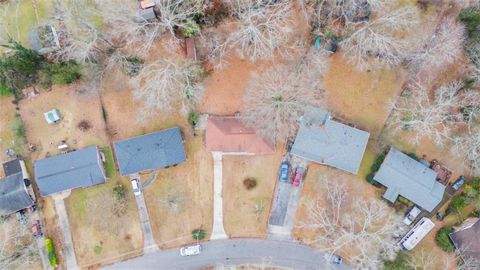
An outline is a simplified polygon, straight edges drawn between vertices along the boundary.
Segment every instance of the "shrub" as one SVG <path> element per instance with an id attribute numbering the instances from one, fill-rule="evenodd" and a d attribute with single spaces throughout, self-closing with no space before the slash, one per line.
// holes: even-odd
<path id="1" fill-rule="evenodd" d="M 183 36 L 186 37 L 186 38 L 195 36 L 199 34 L 200 30 L 200 29 L 199 25 L 195 22 L 187 22 L 185 26 L 181 31 Z"/>
<path id="2" fill-rule="evenodd" d="M 41 69 L 39 73 L 39 77 L 41 84 L 47 85 L 58 84 L 58 85 L 69 84 L 80 78 L 80 67 L 76 62 L 71 61 L 69 62 L 65 62 L 50 64 L 44 64 Z"/>
<path id="3" fill-rule="evenodd" d="M 53 268 L 57 267 L 57 261 L 55 253 L 54 244 L 53 246 L 53 241 L 49 238 L 48 237 L 45 241 L 46 249 L 50 264 Z"/>
<path id="4" fill-rule="evenodd" d="M 413 203 L 409 200 L 402 196 L 398 196 L 398 202 L 399 202 L 407 206 L 407 207 L 411 207 L 414 206 L 414 203 Z"/>
<path id="5" fill-rule="evenodd" d="M 101 246 L 97 245 L 94 247 L 94 252 L 96 255 L 100 255 L 102 252 L 103 248 Z"/>
<path id="6" fill-rule="evenodd" d="M 115 197 L 117 201 L 122 201 L 126 199 L 126 188 L 122 185 L 117 185 L 117 186 L 113 188 L 113 192 Z"/>
<path id="7" fill-rule="evenodd" d="M 203 240 L 205 238 L 206 234 L 204 229 L 200 228 L 198 229 L 196 229 L 192 231 L 192 235 L 193 239 L 198 240 Z"/>
<path id="8" fill-rule="evenodd" d="M 384 261 L 384 270 L 414 270 L 414 268 L 410 267 L 408 264 L 408 255 L 407 253 L 403 251 L 398 251 L 397 255 L 393 261 Z"/>
<path id="9" fill-rule="evenodd" d="M 133 77 L 137 75 L 139 73 L 143 66 L 143 61 L 139 58 L 134 56 L 130 56 L 125 58 L 125 62 L 123 62 L 122 68 L 125 74 L 126 74 L 131 77 Z"/>
<path id="10" fill-rule="evenodd" d="M 453 228 L 446 226 L 440 229 L 437 233 L 435 237 L 436 244 L 446 252 L 453 252 L 454 250 L 454 246 L 449 237 L 449 234 L 453 232 Z"/>
<path id="11" fill-rule="evenodd" d="M 193 111 L 188 114 L 188 121 L 191 125 L 195 126 L 198 123 L 199 119 L 199 114 L 197 112 L 193 112 Z"/>
<path id="12" fill-rule="evenodd" d="M 78 130 L 84 131 L 88 131 L 91 127 L 91 126 L 90 122 L 86 120 L 82 120 L 82 122 L 81 120 L 77 126 L 80 129 Z"/>
<path id="13" fill-rule="evenodd" d="M 249 177 L 243 180 L 243 184 L 247 190 L 250 190 L 256 187 L 257 183 L 257 180 L 255 178 Z"/>
<path id="14" fill-rule="evenodd" d="M 464 195 L 462 194 L 454 197 L 453 198 L 447 210 L 447 212 L 456 211 L 460 211 L 466 204 L 466 199 Z"/>
<path id="15" fill-rule="evenodd" d="M 10 96 L 12 93 L 11 89 L 6 86 L 7 85 L 1 84 L 0 85 L 0 97 L 3 97 Z"/>
<path id="16" fill-rule="evenodd" d="M 476 9 L 471 7 L 472 8 L 467 8 L 462 10 L 460 13 L 459 18 L 461 22 L 465 25 L 468 35 L 469 38 L 474 38 L 472 39 L 480 38 L 480 11 Z"/>
<path id="17" fill-rule="evenodd" d="M 417 161 L 419 161 L 419 159 L 417 155 L 413 152 L 410 152 L 405 154 L 407 155 L 413 159 Z"/>

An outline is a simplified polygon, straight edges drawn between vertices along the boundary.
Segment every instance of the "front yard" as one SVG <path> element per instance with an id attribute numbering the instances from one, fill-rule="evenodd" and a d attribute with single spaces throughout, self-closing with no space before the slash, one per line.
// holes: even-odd
<path id="1" fill-rule="evenodd" d="M 223 193 L 224 227 L 227 234 L 231 237 L 265 237 L 267 233 L 267 226 L 275 185 L 278 180 L 277 176 L 283 153 L 283 148 L 279 147 L 275 154 L 269 155 L 245 156 L 223 156 Z M 257 184 L 253 189 L 249 190 L 245 187 L 243 181 L 247 178 L 256 178 Z"/>

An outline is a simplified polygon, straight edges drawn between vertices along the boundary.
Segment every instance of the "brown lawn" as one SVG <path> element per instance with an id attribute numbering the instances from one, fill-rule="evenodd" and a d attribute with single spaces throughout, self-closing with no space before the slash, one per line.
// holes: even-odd
<path id="1" fill-rule="evenodd" d="M 372 137 L 376 137 L 382 128 L 390 112 L 388 105 L 390 101 L 396 99 L 401 90 L 405 77 L 401 69 L 392 70 L 386 69 L 373 70 L 369 72 L 358 71 L 342 57 L 341 53 L 336 53 L 331 58 L 331 63 L 329 71 L 325 75 L 324 83 L 327 90 L 327 107 L 334 112 L 335 116 L 358 125 L 361 129 L 368 130 Z"/>
<path id="2" fill-rule="evenodd" d="M 212 227 L 213 217 L 213 164 L 211 155 L 204 148 L 202 135 L 198 135 L 192 138 L 187 137 L 185 145 L 187 157 L 187 161 L 174 167 L 158 170 L 157 178 L 146 188 L 144 192 L 153 232 L 156 241 L 160 248 L 172 247 L 182 245 L 193 241 L 191 234 L 192 230 L 199 228 L 204 229 L 207 234 L 205 239 L 209 239 Z"/>
<path id="3" fill-rule="evenodd" d="M 143 251 L 143 236 L 136 204 L 129 180 L 125 177 L 121 177 L 117 174 L 105 184 L 100 185 L 84 189 L 79 189 L 73 190 L 71 195 L 65 201 L 69 217 L 69 221 L 72 232 L 72 237 L 78 264 L 82 269 L 86 269 L 92 266 L 99 267 L 100 265 L 114 262 L 141 255 Z M 120 230 L 104 230 L 95 225 L 95 215 L 103 216 L 105 214 L 101 211 L 96 211 L 87 207 L 88 200 L 96 200 L 101 193 L 105 192 L 113 195 L 113 188 L 120 184 L 127 188 L 126 194 L 127 202 L 127 210 L 124 217 L 120 218 L 109 218 L 108 222 L 114 227 Z"/>
<path id="4" fill-rule="evenodd" d="M 50 92 L 41 91 L 39 96 L 23 99 L 20 103 L 20 113 L 25 125 L 26 135 L 29 142 L 37 146 L 37 151 L 32 154 L 32 159 L 38 159 L 43 158 L 48 155 L 55 155 L 61 152 L 56 148 L 62 141 L 66 141 L 71 149 L 80 149 L 91 145 L 108 143 L 108 139 L 105 129 L 105 123 L 103 119 L 100 101 L 97 97 L 82 96 L 75 92 L 76 84 L 59 87 L 54 86 Z M 54 108 L 58 109 L 63 118 L 58 124 L 53 125 L 49 125 L 44 118 L 44 113 Z M 84 120 L 89 122 L 91 128 L 85 131 L 81 131 L 77 125 Z"/>
<path id="5" fill-rule="evenodd" d="M 277 179 L 278 168 L 281 161 L 284 148 L 280 147 L 273 155 L 243 156 L 223 156 L 223 194 L 224 226 L 227 234 L 231 237 L 265 237 L 267 233 L 267 226 L 271 203 Z M 243 180 L 248 177 L 254 177 L 257 181 L 257 186 L 251 190 L 247 190 L 243 184 Z M 258 212 L 254 209 L 257 205 Z M 259 210 L 263 208 L 263 211 Z"/>
<path id="6" fill-rule="evenodd" d="M 14 97 L 0 97 L 0 153 L 0 164 L 7 161 L 7 156 L 4 154 L 6 150 L 11 148 L 16 150 L 23 149 L 23 141 L 19 139 L 16 135 L 15 128 L 18 124 L 16 120 L 15 113 L 16 113 L 15 106 L 12 102 Z M 4 172 L 0 168 L 0 177 L 4 177 Z"/>

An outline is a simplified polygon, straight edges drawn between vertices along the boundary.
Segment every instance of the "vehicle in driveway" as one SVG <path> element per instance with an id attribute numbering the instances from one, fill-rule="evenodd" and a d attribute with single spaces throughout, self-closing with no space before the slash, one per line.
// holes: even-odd
<path id="1" fill-rule="evenodd" d="M 332 262 L 335 264 L 339 265 L 343 263 L 343 261 L 342 257 L 334 255 L 332 255 Z"/>
<path id="2" fill-rule="evenodd" d="M 464 176 L 460 176 L 454 183 L 452 186 L 452 188 L 456 191 L 457 191 L 463 186 L 465 182 L 465 178 Z"/>
<path id="3" fill-rule="evenodd" d="M 35 238 L 39 238 L 43 236 L 43 234 L 41 230 L 40 221 L 38 220 L 34 220 L 32 223 L 32 233 Z"/>
<path id="4" fill-rule="evenodd" d="M 412 223 L 417 217 L 421 212 L 421 211 L 418 207 L 414 206 L 407 214 L 404 219 L 403 222 L 403 223 L 407 225 L 411 225 Z"/>
<path id="5" fill-rule="evenodd" d="M 302 167 L 297 167 L 295 171 L 294 178 L 293 176 L 292 184 L 293 186 L 298 187 L 300 185 L 303 178 L 304 170 Z"/>
<path id="6" fill-rule="evenodd" d="M 288 162 L 283 162 L 281 163 L 279 179 L 282 182 L 287 182 L 288 180 L 288 174 L 289 168 L 290 166 Z"/>
<path id="7" fill-rule="evenodd" d="M 133 190 L 135 196 L 137 196 L 141 195 L 141 192 L 139 180 L 136 178 L 132 179 L 131 178 L 131 182 Z"/>
<path id="8" fill-rule="evenodd" d="M 200 244 L 196 244 L 198 245 L 187 246 L 180 248 L 180 255 L 183 256 L 191 256 L 200 254 L 202 250 L 202 248 Z"/>

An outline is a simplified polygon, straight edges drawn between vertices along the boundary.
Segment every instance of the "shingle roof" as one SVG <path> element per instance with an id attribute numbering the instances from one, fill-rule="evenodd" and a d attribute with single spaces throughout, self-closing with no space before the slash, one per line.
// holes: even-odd
<path id="1" fill-rule="evenodd" d="M 66 190 L 83 187 L 82 188 L 104 183 L 106 179 L 104 172 L 102 161 L 100 159 L 98 148 L 95 146 L 51 157 L 41 160 L 37 160 L 34 167 L 35 173 L 35 178 L 42 195 L 48 195 Z"/>
<path id="2" fill-rule="evenodd" d="M 450 234 L 450 237 L 454 243 L 457 248 L 462 250 L 462 256 L 466 257 L 471 258 L 479 262 L 480 262 L 480 219 L 476 219 L 478 220 L 472 225 L 454 232 L 454 233 Z"/>
<path id="3" fill-rule="evenodd" d="M 183 141 L 179 127 L 169 129 L 140 136 L 120 141 L 114 143 L 115 155 L 117 160 L 121 175 L 128 175 L 147 170 L 153 170 L 180 163 L 186 160 Z"/>
<path id="4" fill-rule="evenodd" d="M 33 200 L 28 193 L 25 185 L 25 181 L 21 172 L 14 174 L 10 175 L 3 179 L 0 179 L 0 214 L 3 215 L 10 214 L 29 207 L 34 204 Z"/>
<path id="5" fill-rule="evenodd" d="M 3 164 L 3 168 L 6 176 L 18 173 L 18 172 L 22 172 L 21 164 L 19 159 L 14 159 Z"/>
<path id="6" fill-rule="evenodd" d="M 275 147 L 256 134 L 255 130 L 245 127 L 235 116 L 223 117 L 209 116 L 207 121 L 206 138 L 206 147 L 208 151 L 231 152 L 235 152 L 259 154 L 275 153 Z"/>
<path id="7" fill-rule="evenodd" d="M 374 176 L 374 180 L 388 188 L 383 197 L 394 203 L 398 196 L 401 195 L 426 210 L 431 211 L 440 203 L 443 197 L 445 186 L 436 181 L 436 173 L 432 170 L 421 163 L 413 159 L 395 148 L 391 148 L 379 170 Z"/>
<path id="8" fill-rule="evenodd" d="M 317 109 L 309 108 L 302 119 L 301 124 L 294 143 L 291 150 L 292 154 L 323 164 L 331 166 L 355 174 L 357 173 L 365 150 L 368 142 L 369 133 L 332 120 L 327 112 Z"/>

